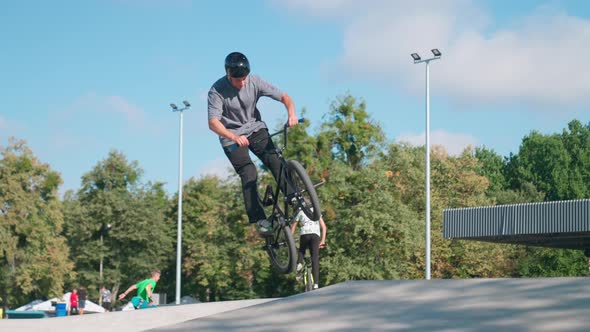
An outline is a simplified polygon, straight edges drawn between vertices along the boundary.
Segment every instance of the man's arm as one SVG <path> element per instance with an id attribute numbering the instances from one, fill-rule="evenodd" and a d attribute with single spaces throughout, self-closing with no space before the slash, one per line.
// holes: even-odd
<path id="1" fill-rule="evenodd" d="M 119 300 L 123 299 L 128 293 L 136 289 L 138 287 L 135 284 L 131 286 L 125 291 L 125 292 L 119 295 Z"/>
<path id="2" fill-rule="evenodd" d="M 209 129 L 221 136 L 225 138 L 236 142 L 240 146 L 246 146 L 250 144 L 246 136 L 238 136 L 232 133 L 231 131 L 227 130 L 220 120 L 211 117 L 208 121 L 209 125 Z"/>
<path id="3" fill-rule="evenodd" d="M 220 120 L 223 112 L 223 102 L 221 96 L 213 89 L 209 91 L 208 98 L 208 119 L 209 129 L 216 133 L 218 135 L 222 137 L 236 142 L 240 146 L 245 146 L 249 145 L 249 142 L 245 136 L 238 136 L 233 133 L 226 128 Z"/>
<path id="4" fill-rule="evenodd" d="M 152 302 L 152 285 L 150 284 L 149 283 L 146 287 L 146 293 L 148 297 L 150 305 Z"/>
<path id="5" fill-rule="evenodd" d="M 327 228 L 325 223 L 322 217 L 320 217 L 320 224 L 322 237 L 321 240 L 319 247 L 321 248 L 325 247 L 326 236 Z"/>
<path id="6" fill-rule="evenodd" d="M 298 118 L 295 113 L 295 107 L 293 102 L 290 96 L 286 93 L 284 93 L 281 98 L 281 101 L 285 106 L 287 110 L 288 114 L 288 123 L 289 127 L 295 126 L 298 122 Z"/>

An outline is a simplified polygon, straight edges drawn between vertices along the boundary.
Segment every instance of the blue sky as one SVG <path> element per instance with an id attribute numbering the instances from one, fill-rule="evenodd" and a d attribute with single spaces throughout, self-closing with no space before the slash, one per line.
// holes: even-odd
<path id="1" fill-rule="evenodd" d="M 305 107 L 314 131 L 336 97 L 347 92 L 366 101 L 369 113 L 384 129 L 390 141 L 405 141 L 421 146 L 424 141 L 424 65 L 413 65 L 409 53 L 416 52 L 426 56 L 435 47 L 443 51 L 443 58 L 431 65 L 431 135 L 433 144 L 442 144 L 452 153 L 459 153 L 466 145 L 486 146 L 505 156 L 517 152 L 523 137 L 535 129 L 545 133 L 561 132 L 572 119 L 590 123 L 590 63 L 584 58 L 590 49 L 590 3 L 582 0 L 558 1 L 483 1 L 307 0 L 211 1 L 167 0 L 21 1 L 7 2 L 0 7 L 0 145 L 7 145 L 10 135 L 25 140 L 39 158 L 61 173 L 64 183 L 60 191 L 79 188 L 81 177 L 116 148 L 144 168 L 144 181 L 164 181 L 170 195 L 177 191 L 179 115 L 170 111 L 168 103 L 189 100 L 194 107 L 184 113 L 184 180 L 206 174 L 227 174 L 229 164 L 219 146 L 216 135 L 207 129 L 206 95 L 212 83 L 223 75 L 223 58 L 231 51 L 240 50 L 248 56 L 254 72 L 291 95 L 299 112 Z M 265 120 L 272 126 L 287 119 L 282 105 L 265 99 L 259 104 Z"/>

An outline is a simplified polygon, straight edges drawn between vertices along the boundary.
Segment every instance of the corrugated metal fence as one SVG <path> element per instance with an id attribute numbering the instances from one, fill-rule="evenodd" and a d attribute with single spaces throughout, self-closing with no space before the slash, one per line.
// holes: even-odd
<path id="1" fill-rule="evenodd" d="M 590 199 L 575 200 L 519 204 L 483 207 L 478 207 L 451 209 L 444 209 L 443 214 L 443 238 L 471 238 L 534 234 L 590 232 Z"/>

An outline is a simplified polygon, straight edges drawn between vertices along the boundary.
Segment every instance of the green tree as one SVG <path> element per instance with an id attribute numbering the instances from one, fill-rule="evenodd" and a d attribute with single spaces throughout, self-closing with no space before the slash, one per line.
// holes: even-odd
<path id="1" fill-rule="evenodd" d="M 584 127 L 578 120 L 573 120 L 568 125 L 568 129 L 563 131 L 561 137 L 565 149 L 568 153 L 570 157 L 570 161 L 568 169 L 568 187 L 567 192 L 563 195 L 569 199 L 573 199 L 586 198 L 590 197 L 590 123 Z"/>
<path id="2" fill-rule="evenodd" d="M 91 171 L 83 175 L 81 187 L 76 194 L 68 193 L 65 198 L 66 233 L 79 276 L 79 280 L 71 280 L 73 286 L 80 284 L 87 286 L 93 296 L 97 296 L 97 292 L 102 284 L 107 284 L 116 295 L 122 283 L 124 287 L 148 276 L 150 271 L 155 268 L 161 269 L 166 266 L 174 250 L 173 222 L 164 215 L 168 202 L 162 183 L 140 183 L 142 170 L 136 161 L 130 163 L 123 154 L 117 151 L 111 151 L 107 158 L 98 163 Z M 166 283 L 168 274 L 163 273 L 161 283 Z M 102 260 L 104 271 L 101 281 L 100 264 Z"/>
<path id="3" fill-rule="evenodd" d="M 268 255 L 262 249 L 262 240 L 253 226 L 249 223 L 245 214 L 241 192 L 236 182 L 224 182 L 216 177 L 206 177 L 197 180 L 193 178 L 185 184 L 183 210 L 183 272 L 186 280 L 183 287 L 183 293 L 197 297 L 202 301 L 230 300 L 257 297 L 280 296 L 291 294 L 294 290 L 284 281 L 285 277 L 279 276 L 271 270 Z"/>
<path id="4" fill-rule="evenodd" d="M 500 277 L 510 274 L 513 267 L 511 256 L 515 247 L 510 245 L 472 241 L 453 240 L 449 241 L 442 238 L 443 232 L 442 209 L 491 205 L 494 201 L 486 194 L 491 183 L 486 177 L 479 174 L 481 163 L 470 148 L 466 149 L 458 156 L 448 156 L 443 148 L 434 148 L 432 156 L 432 233 L 433 276 L 447 278 Z M 491 171 L 490 174 L 500 175 Z M 493 178 L 497 181 L 502 179 Z"/>
<path id="5" fill-rule="evenodd" d="M 479 147 L 475 149 L 475 156 L 479 161 L 479 165 L 476 170 L 478 174 L 486 177 L 489 182 L 489 189 L 487 192 L 488 197 L 492 199 L 493 203 L 499 205 L 532 202 L 539 202 L 544 200 L 544 193 L 537 190 L 534 184 L 530 182 L 522 181 L 518 188 L 510 188 L 508 178 L 509 168 L 507 164 L 509 159 L 502 157 L 492 150 L 484 147 Z"/>
<path id="6" fill-rule="evenodd" d="M 508 167 L 510 180 L 512 189 L 520 189 L 528 182 L 532 183 L 539 190 L 544 193 L 547 200 L 570 199 L 569 194 L 569 173 L 568 169 L 571 161 L 571 157 L 566 150 L 565 146 L 560 136 L 555 134 L 551 135 L 543 135 L 535 131 L 524 138 L 517 155 L 511 157 Z"/>
<path id="7" fill-rule="evenodd" d="M 479 175 L 485 176 L 489 182 L 489 191 L 492 195 L 506 188 L 508 183 L 504 174 L 505 172 L 505 163 L 503 158 L 492 149 L 488 149 L 484 147 L 476 147 L 474 155 L 480 162 L 477 171 Z"/>
<path id="8" fill-rule="evenodd" d="M 382 167 L 382 164 L 376 164 L 355 172 L 349 167 L 338 167 L 333 169 L 331 179 L 324 189 L 331 192 L 333 199 L 327 205 L 334 208 L 324 213 L 328 229 L 327 248 L 323 251 L 321 282 L 327 284 L 348 280 L 372 280 L 409 278 L 416 274 L 416 256 L 422 244 L 416 240 L 420 235 L 419 216 L 399 200 L 399 190 L 392 179 L 393 174 Z"/>
<path id="9" fill-rule="evenodd" d="M 525 247 L 520 247 L 516 256 L 516 267 L 515 276 L 522 277 L 566 277 L 585 276 L 588 270 L 588 267 L 584 253 L 579 250 L 548 248 L 534 247 L 530 245 Z"/>
<path id="10" fill-rule="evenodd" d="M 384 135 L 380 126 L 373 121 L 366 110 L 366 105 L 364 101 L 358 102 L 351 94 L 349 94 L 339 97 L 332 103 L 330 111 L 327 115 L 328 119 L 322 126 L 322 130 L 318 139 L 320 143 L 329 142 L 331 150 L 335 159 L 346 163 L 355 170 L 359 170 L 375 153 L 379 152 L 381 148 L 381 144 L 384 140 Z"/>
<path id="11" fill-rule="evenodd" d="M 329 175 L 329 170 L 333 164 L 332 145 L 328 140 L 326 135 L 319 135 L 315 136 L 309 133 L 311 123 L 308 121 L 289 129 L 289 141 L 288 146 L 284 153 L 285 158 L 299 161 L 306 169 L 312 180 L 316 179 L 325 180 Z M 304 108 L 301 113 L 304 118 L 307 111 Z"/>
<path id="12" fill-rule="evenodd" d="M 489 184 L 488 179 L 477 172 L 481 170 L 481 165 L 471 150 L 466 150 L 459 156 L 449 156 L 441 146 L 433 146 L 431 153 L 431 264 L 432 276 L 438 278 L 467 277 L 482 276 L 491 277 L 504 275 L 510 271 L 510 248 L 504 245 L 492 244 L 470 241 L 447 240 L 442 237 L 442 221 L 443 209 L 450 208 L 489 205 L 491 200 L 486 194 Z M 413 147 L 403 144 L 392 144 L 383 160 L 385 169 L 390 172 L 392 181 L 399 190 L 399 199 L 412 209 L 417 216 L 420 231 L 416 240 L 424 244 L 425 182 L 425 168 L 424 147 Z M 423 277 L 424 265 L 424 251 L 415 254 L 416 272 L 411 277 Z M 423 251 L 424 245 L 419 246 Z"/>
<path id="13" fill-rule="evenodd" d="M 73 275 L 73 263 L 68 259 L 69 249 L 64 238 L 60 235 L 63 225 L 63 217 L 57 190 L 62 181 L 59 174 L 36 158 L 25 142 L 11 138 L 7 147 L 0 146 L 0 217 L 0 280 L 1 298 L 4 308 L 8 306 L 13 307 L 27 302 L 32 298 L 46 298 L 62 295 L 65 280 Z"/>
<path id="14" fill-rule="evenodd" d="M 572 120 L 561 134 L 552 134 L 544 135 L 534 131 L 529 135 L 523 138 L 518 154 L 509 156 L 504 173 L 509 184 L 506 189 L 495 192 L 495 198 L 498 203 L 505 204 L 527 202 L 563 200 L 581 198 L 587 198 L 590 192 L 588 184 L 590 169 L 590 133 L 589 126 L 583 126 L 578 120 Z M 583 253 L 577 250 L 571 250 L 548 248 L 542 248 L 519 246 L 513 255 L 515 264 L 514 276 L 541 277 L 583 275 L 587 269 Z"/>

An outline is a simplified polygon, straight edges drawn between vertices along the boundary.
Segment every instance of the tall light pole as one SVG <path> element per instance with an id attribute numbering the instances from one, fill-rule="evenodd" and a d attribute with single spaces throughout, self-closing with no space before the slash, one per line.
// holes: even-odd
<path id="1" fill-rule="evenodd" d="M 183 144 L 183 111 L 187 109 L 191 106 L 188 101 L 183 101 L 184 107 L 179 109 L 174 103 L 169 104 L 174 112 L 180 112 L 180 123 L 179 146 L 179 163 L 178 186 L 178 209 L 177 232 L 177 247 L 176 282 L 176 299 L 175 303 L 180 305 L 181 285 L 181 255 L 182 233 L 182 166 Z"/>
<path id="2" fill-rule="evenodd" d="M 430 256 L 431 249 L 430 228 L 430 100 L 429 93 L 430 95 L 429 82 L 429 65 L 430 61 L 437 60 L 441 58 L 441 52 L 437 49 L 432 49 L 431 52 L 433 53 L 434 57 L 426 59 L 422 59 L 416 52 L 411 54 L 415 64 L 422 63 L 426 63 L 426 129 L 425 148 L 426 172 L 425 181 L 426 187 L 425 191 L 426 201 L 426 212 L 425 210 L 426 222 L 426 279 L 430 280 L 431 276 L 430 265 L 431 265 Z"/>
<path id="3" fill-rule="evenodd" d="M 103 235 L 111 228 L 111 224 L 106 224 L 101 227 L 100 234 L 100 244 L 101 252 L 100 257 L 99 276 L 100 281 L 102 284 L 103 278 L 103 259 L 104 255 L 103 240 Z"/>

